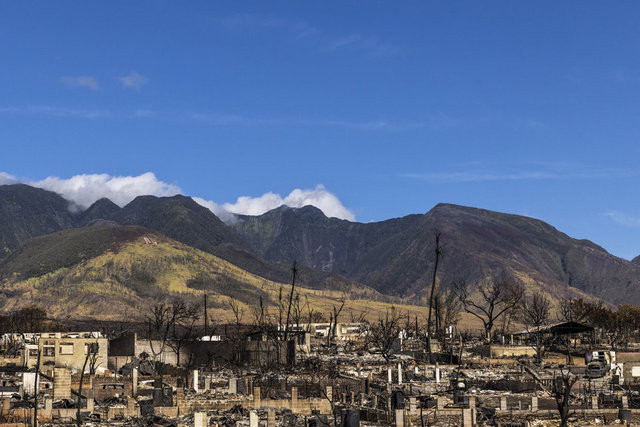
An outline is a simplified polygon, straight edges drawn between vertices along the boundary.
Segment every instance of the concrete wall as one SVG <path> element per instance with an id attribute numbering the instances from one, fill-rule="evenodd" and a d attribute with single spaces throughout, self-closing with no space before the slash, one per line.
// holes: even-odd
<path id="1" fill-rule="evenodd" d="M 640 363 L 640 352 L 616 352 L 615 356 L 617 363 L 632 362 L 636 362 Z"/>
<path id="2" fill-rule="evenodd" d="M 116 338 L 114 338 L 109 340 L 109 356 L 137 356 L 135 353 L 135 345 L 137 338 L 137 333 L 128 333 Z"/>
<path id="3" fill-rule="evenodd" d="M 71 373 L 69 369 L 63 368 L 54 368 L 54 378 L 53 399 L 58 400 L 64 398 L 71 398 Z"/>
<path id="4" fill-rule="evenodd" d="M 151 359 L 154 352 L 159 353 L 158 357 L 158 361 L 168 364 L 176 365 L 178 360 L 177 353 L 166 342 L 163 348 L 161 341 L 156 340 L 140 339 L 135 332 L 131 334 L 127 334 L 109 341 L 109 366 L 120 369 L 126 363 L 130 362 L 133 358 L 137 358 L 143 353 L 147 353 Z M 180 354 L 180 361 L 182 365 L 188 364 L 189 357 L 187 349 L 181 349 Z"/>
<path id="5" fill-rule="evenodd" d="M 295 354 L 293 348 L 296 344 L 291 340 L 291 344 L 287 345 L 282 341 L 275 342 L 270 341 L 242 341 L 238 342 L 220 341 L 204 341 L 194 343 L 191 348 L 195 358 L 193 362 L 193 366 L 197 366 L 208 365 L 212 362 L 219 363 L 238 363 L 241 365 L 261 366 L 283 364 L 287 362 L 287 355 Z"/>
<path id="6" fill-rule="evenodd" d="M 132 396 L 132 383 L 130 378 L 119 378 L 117 381 L 115 378 L 107 377 L 95 377 L 92 386 L 94 399 L 101 401 L 116 395 L 125 396 Z"/>
<path id="7" fill-rule="evenodd" d="M 206 399 L 200 398 L 188 399 L 178 396 L 177 404 L 180 416 L 186 415 L 197 411 L 228 410 L 237 405 L 241 406 L 248 409 L 267 409 L 269 408 L 289 410 L 295 414 L 311 415 L 313 411 L 317 411 L 322 414 L 331 414 L 331 403 L 325 398 L 297 399 L 297 392 L 292 392 L 292 399 L 260 399 L 260 387 L 255 387 L 254 392 L 253 399 L 240 397 L 225 399 Z"/>
<path id="8" fill-rule="evenodd" d="M 496 345 L 489 345 L 489 357 L 515 357 L 524 356 L 533 357 L 536 353 L 535 349 L 530 346 L 518 346 Z"/>
<path id="9" fill-rule="evenodd" d="M 98 353 L 95 368 L 102 370 L 107 369 L 108 359 L 108 340 L 104 338 L 41 338 L 38 345 L 41 352 L 41 365 L 52 364 L 56 367 L 62 367 L 80 370 L 82 369 L 86 356 L 86 345 L 98 344 Z M 34 357 L 27 353 L 26 367 L 35 367 L 37 360 L 37 356 Z M 89 372 L 90 365 L 88 363 L 84 372 Z"/>
<path id="10" fill-rule="evenodd" d="M 153 356 L 152 348 L 156 353 L 161 351 L 162 347 L 161 341 L 156 340 L 138 339 L 135 344 L 135 351 L 134 356 L 138 357 L 143 352 L 148 354 L 151 360 Z M 164 349 L 158 357 L 158 361 L 166 364 L 177 365 L 177 361 L 178 359 L 177 354 L 170 346 L 165 343 Z M 181 349 L 180 360 L 181 364 L 184 364 L 188 362 L 188 353 L 185 349 Z"/>

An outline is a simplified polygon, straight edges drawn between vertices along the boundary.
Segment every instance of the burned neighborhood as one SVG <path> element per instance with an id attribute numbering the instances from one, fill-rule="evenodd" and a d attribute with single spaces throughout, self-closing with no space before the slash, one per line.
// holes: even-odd
<path id="1" fill-rule="evenodd" d="M 469 0 L 325 1 L 204 0 L 14 1 L 0 1 L 0 427 L 94 426 L 153 427 L 535 427 L 640 426 L 640 125 L 640 1 Z"/>
<path id="2" fill-rule="evenodd" d="M 251 315 L 235 307 L 235 322 L 217 323 L 205 313 L 204 304 L 175 298 L 148 307 L 140 323 L 93 322 L 96 331 L 70 332 L 61 322 L 48 319 L 43 308 L 28 306 L 2 318 L 5 333 L 0 338 L 3 424 L 77 425 L 272 426 L 408 426 L 545 425 L 545 420 L 566 425 L 571 418 L 587 424 L 626 423 L 640 421 L 640 307 L 622 306 L 614 310 L 599 303 L 575 299 L 562 300 L 553 318 L 548 299 L 540 294 L 529 296 L 502 275 L 479 285 L 485 292 L 473 297 L 457 288 L 434 294 L 433 327 L 429 330 L 423 316 L 412 316 L 395 307 L 376 317 L 344 312 L 344 300 L 333 307 L 328 318 L 296 306 L 295 281 L 291 287 L 291 299 L 283 298 L 279 311 L 259 306 Z M 480 321 L 464 328 L 460 321 L 466 308 L 473 312 Z"/>

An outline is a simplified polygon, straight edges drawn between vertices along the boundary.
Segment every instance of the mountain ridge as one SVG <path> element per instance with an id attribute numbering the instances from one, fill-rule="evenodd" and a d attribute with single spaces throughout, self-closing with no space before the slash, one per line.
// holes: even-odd
<path id="1" fill-rule="evenodd" d="M 220 257 L 252 273 L 272 280 L 287 283 L 290 279 L 290 265 L 296 259 L 299 264 L 301 285 L 317 289 L 350 288 L 350 282 L 364 284 L 382 293 L 424 302 L 424 292 L 432 276 L 435 232 L 441 232 L 444 254 L 437 276 L 444 287 L 461 278 L 473 282 L 502 269 L 508 269 L 530 286 L 565 296 L 578 295 L 585 292 L 613 303 L 640 303 L 640 265 L 614 256 L 595 243 L 570 237 L 549 224 L 535 218 L 440 202 L 425 214 L 414 214 L 372 223 L 362 223 L 327 217 L 316 207 L 291 208 L 284 205 L 258 216 L 238 215 L 234 225 L 227 225 L 212 212 L 189 197 L 180 195 L 171 197 L 139 196 L 121 208 L 107 199 L 100 199 L 82 212 L 71 213 L 69 203 L 57 194 L 25 186 L 0 186 L 0 237 L 5 249 L 3 258 L 29 238 L 78 226 L 117 224 L 146 227 L 182 243 Z"/>
<path id="2" fill-rule="evenodd" d="M 124 225 L 133 225 L 146 227 L 180 242 L 222 258 L 254 274 L 279 282 L 288 282 L 291 276 L 290 265 L 293 260 L 280 264 L 267 261 L 255 255 L 237 232 L 225 224 L 209 209 L 198 204 L 190 197 L 179 195 L 169 197 L 139 196 L 121 208 L 108 199 L 104 198 L 97 201 L 84 211 L 72 212 L 70 204 L 58 194 L 25 185 L 0 186 L 0 240 L 9 242 L 0 260 L 4 259 L 21 244 L 31 238 L 76 227 L 91 225 L 105 225 L 113 222 Z M 299 284 L 310 288 L 323 289 L 331 286 L 337 289 L 346 289 L 355 284 L 354 280 L 329 272 L 318 272 L 301 266 L 299 273 Z M 29 222 L 21 219 L 30 217 L 34 206 L 53 206 L 47 211 L 52 218 L 62 217 L 64 221 L 55 221 L 47 228 L 32 228 Z M 13 202 L 15 198 L 23 203 Z M 7 206 L 13 209 L 7 212 Z"/>
<path id="3" fill-rule="evenodd" d="M 139 320 L 140 311 L 158 299 L 179 297 L 191 301 L 199 301 L 204 292 L 211 296 L 209 307 L 214 314 L 211 318 L 230 320 L 232 315 L 229 302 L 236 301 L 248 317 L 260 300 L 273 315 L 276 308 L 278 295 L 290 288 L 290 284 L 275 282 L 252 274 L 220 258 L 176 241 L 152 230 L 137 226 L 109 225 L 111 226 L 74 228 L 34 238 L 22 245 L 0 264 L 0 310 L 10 311 L 26 301 L 42 305 L 54 316 L 77 316 L 111 320 L 133 316 L 132 320 Z M 347 291 L 350 296 L 345 307 L 357 313 L 365 311 L 368 304 L 378 305 L 383 309 L 389 309 L 391 305 L 383 296 L 373 290 L 358 284 Z M 342 291 L 319 291 L 297 287 L 302 302 L 311 308 L 325 310 L 341 301 L 344 296 Z M 416 314 L 421 308 L 405 306 Z"/>
<path id="4" fill-rule="evenodd" d="M 324 217 L 314 223 L 294 222 L 300 215 L 287 215 L 287 210 L 273 211 L 254 217 L 242 217 L 234 226 L 259 254 L 272 261 L 294 256 L 316 267 L 321 266 L 371 286 L 384 294 L 393 290 L 403 297 L 421 299 L 432 274 L 436 232 L 440 232 L 445 253 L 437 276 L 445 286 L 458 279 L 478 280 L 502 268 L 508 268 L 531 283 L 536 283 L 551 290 L 559 286 L 566 295 L 574 288 L 615 303 L 627 302 L 629 297 L 640 304 L 640 269 L 634 264 L 610 254 L 602 247 L 590 241 L 575 239 L 540 220 L 523 216 L 452 204 L 440 203 L 423 215 L 414 215 L 373 223 L 352 223 Z M 348 260 L 344 265 L 331 263 L 336 258 Z M 256 244 L 258 238 L 269 238 Z"/>

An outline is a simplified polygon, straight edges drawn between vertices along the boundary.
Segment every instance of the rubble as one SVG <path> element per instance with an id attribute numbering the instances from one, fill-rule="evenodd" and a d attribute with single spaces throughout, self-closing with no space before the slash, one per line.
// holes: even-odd
<path id="1" fill-rule="evenodd" d="M 500 342 L 500 358 L 479 338 L 468 338 L 463 348 L 458 349 L 461 339 L 441 337 L 431 364 L 418 335 L 403 332 L 391 352 L 384 354 L 368 346 L 364 327 L 356 328 L 352 322 L 335 345 L 328 346 L 326 336 L 310 337 L 299 331 L 290 345 L 279 341 L 283 334 L 250 334 L 251 339 L 270 340 L 268 345 L 242 346 L 228 338 L 193 344 L 196 349 L 220 350 L 220 343 L 254 354 L 250 357 L 189 357 L 179 364 L 177 354 L 166 357 L 160 352 L 154 356 L 162 360 L 176 360 L 174 364 L 155 361 L 144 352 L 129 354 L 137 345 L 136 338 L 114 338 L 113 353 L 102 353 L 95 364 L 101 368 L 82 371 L 82 367 L 66 366 L 57 356 L 59 350 L 74 351 L 76 342 L 84 347 L 87 336 L 105 338 L 99 333 L 78 333 L 78 338 L 61 334 L 49 354 L 53 364 L 34 366 L 28 357 L 21 366 L 7 364 L 0 370 L 1 418 L 7 423 L 31 420 L 37 414 L 40 425 L 74 425 L 78 412 L 83 425 L 144 426 L 320 426 L 329 425 L 356 426 L 408 425 L 455 426 L 497 425 L 508 426 L 538 426 L 557 425 L 560 379 L 569 380 L 568 408 L 574 415 L 569 421 L 582 425 L 601 425 L 640 420 L 640 353 L 603 350 L 594 353 L 592 344 L 574 344 L 572 357 L 562 353 L 562 347 L 551 347 L 538 365 L 527 352 L 508 349 Z M 21 351 L 16 345 L 16 336 L 6 340 L 12 347 L 6 354 L 14 359 L 35 348 L 42 350 L 52 334 L 32 335 Z M 584 367 L 599 356 L 597 378 Z M 192 360 L 208 360 L 195 366 Z M 580 358 L 581 351 L 592 358 Z M 153 348 L 150 340 L 143 348 Z M 527 345 L 515 342 L 510 347 Z M 92 350 L 87 346 L 87 361 Z"/>

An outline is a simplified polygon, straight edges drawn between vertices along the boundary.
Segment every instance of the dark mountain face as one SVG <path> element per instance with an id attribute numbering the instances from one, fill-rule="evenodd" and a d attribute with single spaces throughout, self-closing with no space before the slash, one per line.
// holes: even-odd
<path id="1" fill-rule="evenodd" d="M 246 246 L 239 234 L 225 224 L 214 214 L 208 209 L 198 204 L 189 197 L 181 196 L 166 197 L 140 196 L 127 205 L 114 217 L 110 218 L 122 224 L 137 225 L 147 227 L 188 245 L 215 254 L 215 248 L 222 244 L 230 244 L 242 247 Z"/>
<path id="2" fill-rule="evenodd" d="M 209 210 L 199 205 L 190 198 L 183 196 L 166 197 L 144 196 L 138 197 L 122 209 L 108 199 L 100 199 L 83 212 L 72 212 L 69 208 L 69 203 L 58 194 L 26 185 L 14 185 L 0 186 L 0 259 L 4 256 L 30 238 L 67 229 L 86 225 L 98 221 L 111 221 L 126 225 L 140 225 L 157 231 L 188 245 L 210 252 L 218 245 L 229 244 L 246 247 L 242 237 L 232 229 L 226 225 Z"/>
<path id="3" fill-rule="evenodd" d="M 311 207 L 296 209 L 282 207 L 256 217 L 244 216 L 232 227 L 226 225 L 210 211 L 185 196 L 164 197 L 142 196 L 121 208 L 104 198 L 82 213 L 70 213 L 67 201 L 57 194 L 24 185 L 0 186 L 0 260 L 30 238 L 74 227 L 114 223 L 141 226 L 154 230 L 180 242 L 216 255 L 248 271 L 273 280 L 287 283 L 290 279 L 289 267 L 294 259 L 301 265 L 299 276 L 300 284 L 309 287 L 346 289 L 355 281 L 371 286 L 382 293 L 419 299 L 423 297 L 433 270 L 435 233 L 440 232 L 444 255 L 437 275 L 443 286 L 461 278 L 472 282 L 496 271 L 508 269 L 529 283 L 537 284 L 556 296 L 571 295 L 577 289 L 615 303 L 640 303 L 640 265 L 610 255 L 605 250 L 589 241 L 572 239 L 544 222 L 530 218 L 447 204 L 438 205 L 425 215 L 415 215 L 374 223 L 358 223 L 326 217 L 319 209 Z"/>
<path id="4" fill-rule="evenodd" d="M 4 258 L 21 243 L 33 237 L 58 231 L 72 227 L 74 223 L 74 218 L 69 209 L 69 203 L 58 194 L 26 185 L 17 184 L 0 186 L 0 259 Z"/>
<path id="5" fill-rule="evenodd" d="M 433 270 L 436 232 L 440 232 L 444 255 L 437 275 L 444 286 L 458 279 L 474 281 L 500 269 L 508 269 L 524 278 L 558 294 L 570 294 L 573 287 L 615 303 L 626 302 L 640 303 L 640 266 L 610 255 L 605 250 L 589 241 L 572 239 L 544 222 L 530 218 L 453 205 L 440 204 L 424 215 L 416 215 L 375 223 L 363 224 L 327 218 L 314 208 L 291 209 L 280 208 L 257 217 L 243 217 L 235 227 L 245 238 L 257 253 L 272 261 L 284 262 L 295 258 L 307 266 L 337 272 L 386 293 L 418 298 L 423 296 Z"/>
<path id="6" fill-rule="evenodd" d="M 97 221 L 108 221 L 118 216 L 121 208 L 110 200 L 106 198 L 102 198 L 96 202 L 87 209 L 79 214 L 75 221 L 81 225 L 87 225 Z"/>
<path id="7" fill-rule="evenodd" d="M 69 203 L 58 194 L 26 185 L 0 185 L 0 260 L 21 244 L 34 237 L 80 226 L 110 222 L 126 225 L 140 225 L 159 232 L 183 243 L 214 254 L 219 245 L 233 245 L 245 249 L 249 249 L 240 235 L 225 224 L 209 210 L 199 205 L 190 198 L 183 196 L 166 197 L 142 196 L 135 199 L 122 209 L 108 199 L 100 199 L 83 212 L 73 213 L 69 208 Z"/>
<path id="8" fill-rule="evenodd" d="M 317 270 L 334 272 L 339 274 L 348 275 L 353 271 L 354 266 L 360 262 L 363 257 L 376 246 L 409 228 L 419 220 L 420 215 L 411 215 L 406 217 L 370 224 L 351 222 L 334 218 L 328 218 L 316 207 L 291 208 L 283 206 L 257 217 L 239 216 L 239 220 L 234 226 L 237 231 L 241 233 L 254 251 L 259 255 L 267 259 L 283 263 L 290 263 L 296 260 L 304 265 Z"/>

